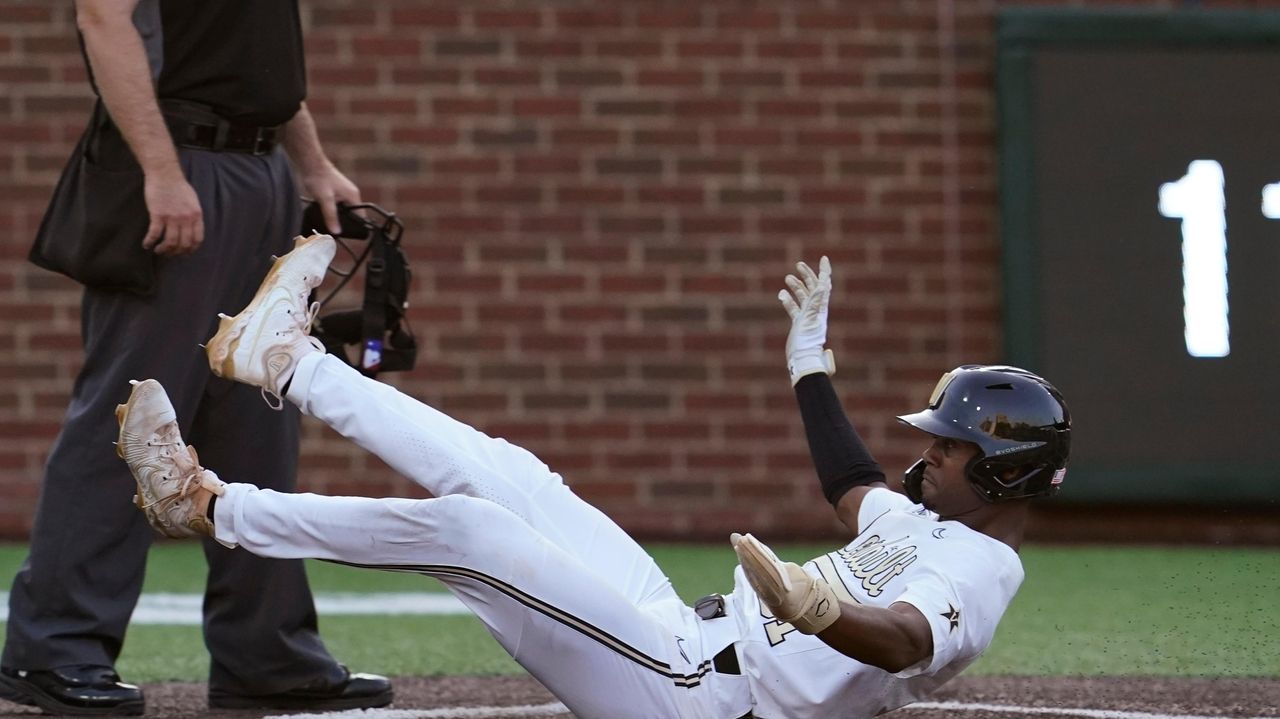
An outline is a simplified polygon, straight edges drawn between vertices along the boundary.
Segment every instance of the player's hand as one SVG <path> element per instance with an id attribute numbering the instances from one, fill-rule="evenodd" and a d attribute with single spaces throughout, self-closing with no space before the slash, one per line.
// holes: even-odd
<path id="1" fill-rule="evenodd" d="M 804 262 L 797 263 L 797 275 L 787 275 L 784 281 L 787 287 L 779 292 L 778 297 L 793 323 L 787 339 L 786 348 L 788 368 L 793 386 L 804 376 L 820 372 L 832 375 L 835 371 L 834 357 L 830 350 L 825 350 L 829 304 L 831 289 L 831 266 L 827 256 L 822 256 L 817 274 Z"/>
<path id="2" fill-rule="evenodd" d="M 195 191 L 179 170 L 173 176 L 158 176 L 147 174 L 144 180 L 144 196 L 150 219 L 149 228 L 142 241 L 143 247 L 160 255 L 179 255 L 193 253 L 203 242 L 204 229 L 201 204 Z"/>
<path id="3" fill-rule="evenodd" d="M 779 560 L 772 550 L 749 534 L 732 533 L 730 539 L 745 575 L 761 600 L 773 613 L 776 618 L 791 624 L 804 634 L 817 634 L 835 622 L 840 614 L 839 603 L 833 591 L 824 579 L 812 577 L 797 564 Z"/>

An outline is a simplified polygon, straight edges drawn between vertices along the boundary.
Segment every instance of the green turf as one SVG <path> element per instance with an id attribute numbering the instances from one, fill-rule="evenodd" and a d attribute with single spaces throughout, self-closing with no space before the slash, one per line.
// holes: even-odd
<path id="1" fill-rule="evenodd" d="M 973 674 L 1053 675 L 1280 676 L 1280 615 L 1271 606 L 1280 595 L 1280 550 L 1245 549 L 1033 546 L 1022 551 L 1028 577 L 1005 618 L 988 653 L 968 671 Z M 322 632 L 332 653 L 359 670 L 405 675 L 513 673 L 520 671 L 472 617 L 322 617 Z M 132 680 L 200 679 L 208 669 L 198 627 L 131 627 L 119 668 Z M 685 599 L 730 589 L 733 555 L 727 546 L 653 545 L 650 549 Z M 443 591 L 439 582 L 417 576 L 375 572 L 317 562 L 308 568 L 315 591 Z M 145 591 L 198 592 L 203 585 L 204 563 L 197 546 L 189 543 L 159 544 L 151 554 Z M 0 546 L 0 581 L 5 589 L 25 552 L 22 546 Z M 802 560 L 830 547 L 782 547 L 783 558 Z"/>
<path id="2" fill-rule="evenodd" d="M 1032 547 L 1023 551 L 1027 577 L 988 651 L 972 671 L 991 674 L 1159 675 L 1164 676 L 1280 676 L 1280 613 L 1273 607 L 1280 596 L 1280 550 L 1196 548 L 1098 548 Z"/>

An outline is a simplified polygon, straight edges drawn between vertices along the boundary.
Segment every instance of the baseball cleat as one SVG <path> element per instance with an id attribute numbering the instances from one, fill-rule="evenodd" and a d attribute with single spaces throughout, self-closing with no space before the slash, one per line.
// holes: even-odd
<path id="1" fill-rule="evenodd" d="M 308 304 L 311 291 L 323 281 L 328 266 L 336 251 L 336 243 L 330 235 L 314 234 L 308 237 L 296 237 L 293 251 L 277 259 L 248 306 L 232 318 L 222 314 L 217 332 L 207 343 L 206 350 L 211 370 L 216 375 L 262 388 L 264 397 L 274 409 L 282 408 L 281 389 L 292 376 L 300 359 L 310 353 L 324 351 L 322 343 L 310 335 L 311 326 L 319 307 L 318 303 Z"/>
<path id="2" fill-rule="evenodd" d="M 143 511 L 152 527 L 166 536 L 176 538 L 213 534 L 213 525 L 205 515 L 210 493 L 222 496 L 225 484 L 212 472 L 200 467 L 195 449 L 188 447 L 181 437 L 174 410 L 162 386 L 156 380 L 132 381 L 133 387 L 128 403 L 117 406 L 116 415 L 120 428 L 116 453 L 128 463 L 138 486 L 133 502 Z"/>

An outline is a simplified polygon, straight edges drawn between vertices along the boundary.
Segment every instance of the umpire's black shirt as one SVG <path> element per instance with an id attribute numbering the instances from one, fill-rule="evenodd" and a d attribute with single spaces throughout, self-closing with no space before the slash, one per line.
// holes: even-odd
<path id="1" fill-rule="evenodd" d="M 208 104 L 219 115 L 237 124 L 270 126 L 284 123 L 295 115 L 307 91 L 300 19 L 296 0 L 160 0 L 163 32 L 163 63 L 158 81 L 158 97 L 168 99 L 179 99 Z"/>

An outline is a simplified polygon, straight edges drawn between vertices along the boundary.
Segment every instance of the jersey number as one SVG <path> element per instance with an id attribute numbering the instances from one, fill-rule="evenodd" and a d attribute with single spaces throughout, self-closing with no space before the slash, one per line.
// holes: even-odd
<path id="1" fill-rule="evenodd" d="M 849 591 L 839 576 L 832 561 L 828 555 L 823 555 L 812 560 L 822 576 L 832 588 L 839 600 L 852 603 L 861 603 Z M 768 607 L 761 603 L 760 608 L 761 617 L 766 620 L 763 627 L 771 647 L 776 646 L 786 640 L 787 635 L 796 630 L 792 624 L 777 619 Z"/>

